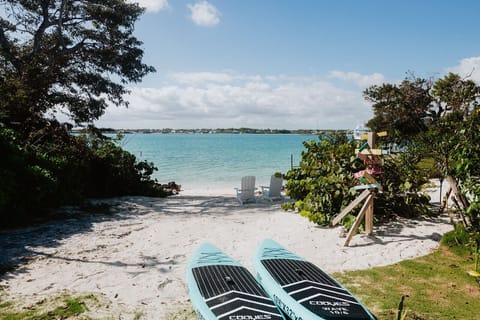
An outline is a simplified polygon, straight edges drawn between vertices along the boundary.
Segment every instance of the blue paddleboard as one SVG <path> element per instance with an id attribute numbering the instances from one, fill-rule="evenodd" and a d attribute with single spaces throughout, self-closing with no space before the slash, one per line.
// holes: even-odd
<path id="1" fill-rule="evenodd" d="M 311 320 L 318 319 L 331 320 L 346 319 L 371 320 L 375 318 L 351 293 L 326 273 L 313 264 L 287 250 L 273 240 L 267 239 L 262 242 L 258 248 L 254 261 L 254 265 L 258 281 L 272 298 L 277 306 L 289 317 L 293 320 Z"/>
<path id="2" fill-rule="evenodd" d="M 262 289 L 253 276 L 247 269 L 232 259 L 216 247 L 208 243 L 204 243 L 194 252 L 187 270 L 187 285 L 191 302 L 200 319 L 212 320 L 216 319 L 231 320 L 265 320 L 269 319 L 276 320 L 284 319 L 280 312 L 266 292 Z"/>

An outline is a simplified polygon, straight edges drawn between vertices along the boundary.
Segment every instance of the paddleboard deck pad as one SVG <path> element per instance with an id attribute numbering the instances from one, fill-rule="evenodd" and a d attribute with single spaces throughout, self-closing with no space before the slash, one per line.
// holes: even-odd
<path id="1" fill-rule="evenodd" d="M 249 271 L 217 248 L 210 244 L 206 243 L 198 248 L 194 254 L 187 270 L 187 284 L 191 301 L 200 319 L 253 320 L 284 319 L 280 312 L 271 299 Z"/>
<path id="2" fill-rule="evenodd" d="M 351 293 L 330 276 L 315 265 L 292 253 L 272 240 L 265 240 L 259 247 L 254 261 L 257 278 L 263 287 L 269 294 L 280 309 L 291 319 L 323 319 L 327 320 L 350 319 L 369 320 L 375 318 Z"/>

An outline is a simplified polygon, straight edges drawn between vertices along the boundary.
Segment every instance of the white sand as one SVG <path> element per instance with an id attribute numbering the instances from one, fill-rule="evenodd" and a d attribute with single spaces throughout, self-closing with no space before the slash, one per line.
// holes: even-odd
<path id="1" fill-rule="evenodd" d="M 29 228 L 0 233 L 1 265 L 18 263 L 20 268 L 3 276 L 0 282 L 9 298 L 20 297 L 32 301 L 38 300 L 45 296 L 65 291 L 72 293 L 99 293 L 115 303 L 111 309 L 101 313 L 91 310 L 91 316 L 102 318 L 109 316 L 124 319 L 133 318 L 135 310 L 142 312 L 145 319 L 164 319 L 167 313 L 184 306 L 188 306 L 188 296 L 184 279 L 189 257 L 198 245 L 205 241 L 211 242 L 253 271 L 252 259 L 257 245 L 265 238 L 271 238 L 329 272 L 356 269 L 385 265 L 427 254 L 437 247 L 442 234 L 452 228 L 445 218 L 410 220 L 400 219 L 385 226 L 375 226 L 372 238 L 361 235 L 355 236 L 348 247 L 343 246 L 345 238 L 340 237 L 342 228 L 320 228 L 297 214 L 280 210 L 280 204 L 263 201 L 241 207 L 230 190 L 223 190 L 224 196 L 215 196 L 192 190 L 187 190 L 179 195 L 164 199 L 135 197 L 114 199 L 121 211 L 108 216 L 90 215 L 63 221 L 52 222 Z M 121 308 L 121 315 L 115 308 Z"/>

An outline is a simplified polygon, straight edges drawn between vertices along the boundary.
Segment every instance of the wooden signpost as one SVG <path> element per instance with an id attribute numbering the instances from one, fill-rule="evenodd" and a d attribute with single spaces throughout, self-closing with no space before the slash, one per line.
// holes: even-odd
<path id="1" fill-rule="evenodd" d="M 344 246 L 348 246 L 352 238 L 356 233 L 362 221 L 365 220 L 365 233 L 370 236 L 373 231 L 373 224 L 374 202 L 375 195 L 378 190 L 382 190 L 381 184 L 375 179 L 374 175 L 381 173 L 381 167 L 383 150 L 376 148 L 376 137 L 386 136 L 388 132 L 382 132 L 376 133 L 371 132 L 360 137 L 367 140 L 360 148 L 355 150 L 356 157 L 364 161 L 366 169 L 355 174 L 355 178 L 362 184 L 354 187 L 357 190 L 365 190 L 353 201 L 336 217 L 332 221 L 331 225 L 335 226 L 350 212 L 361 203 L 365 201 L 357 216 L 347 236 Z"/>

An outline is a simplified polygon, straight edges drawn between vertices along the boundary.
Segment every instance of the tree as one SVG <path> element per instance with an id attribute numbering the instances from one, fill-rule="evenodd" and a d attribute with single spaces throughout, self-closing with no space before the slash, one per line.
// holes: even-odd
<path id="1" fill-rule="evenodd" d="M 0 228 L 6 223 L 28 223 L 30 217 L 38 217 L 61 205 L 81 202 L 86 196 L 95 197 L 134 194 L 165 196 L 166 193 L 151 175 L 156 169 L 152 163 L 138 162 L 135 156 L 121 149 L 116 143 L 98 133 L 90 123 L 101 116 L 109 103 L 127 106 L 124 96 L 128 91 L 125 85 L 130 82 L 137 82 L 155 69 L 143 63 L 142 43 L 133 36 L 134 24 L 144 11 L 136 4 L 128 3 L 124 0 L 0 0 L 0 155 Z M 76 125 L 88 125 L 88 134 L 79 136 L 71 135 L 72 124 L 61 124 L 53 116 L 55 111 L 65 112 Z"/>
<path id="2" fill-rule="evenodd" d="M 407 79 L 399 86 L 391 84 L 385 84 L 371 87 L 364 92 L 366 99 L 373 102 L 374 118 L 369 121 L 367 125 L 374 130 L 384 129 L 393 131 L 396 142 L 400 142 L 410 145 L 408 151 L 413 150 L 421 157 L 433 160 L 437 171 L 440 175 L 441 180 L 445 178 L 449 181 L 455 197 L 455 201 L 465 229 L 474 233 L 480 240 L 480 143 L 480 87 L 473 81 L 450 73 L 434 82 L 423 79 Z"/>
<path id="3" fill-rule="evenodd" d="M 457 181 L 460 181 L 466 201 L 464 210 L 468 218 L 467 227 L 476 231 L 480 245 L 480 108 L 476 107 L 466 121 L 462 122 L 463 126 L 459 132 L 463 138 L 453 150 L 453 156 L 456 166 Z"/>
<path id="4" fill-rule="evenodd" d="M 480 94 L 480 88 L 471 80 L 465 79 L 461 79 L 459 75 L 450 73 L 443 78 L 435 82 L 431 91 L 432 98 L 434 99 L 435 103 L 431 111 L 433 115 L 437 118 L 445 116 L 450 112 L 459 113 L 466 119 L 479 104 L 478 98 Z"/>
<path id="5" fill-rule="evenodd" d="M 400 145 L 405 145 L 417 134 L 427 129 L 426 119 L 432 102 L 432 98 L 429 93 L 431 86 L 431 81 L 418 78 L 406 79 L 399 85 L 393 84 L 386 84 L 372 86 L 364 91 L 364 98 L 368 101 L 373 103 L 372 107 L 374 112 L 374 117 L 367 122 L 367 126 L 373 131 L 388 131 L 387 141 L 396 143 Z"/>
<path id="6" fill-rule="evenodd" d="M 13 127 L 34 129 L 36 123 L 49 116 L 51 112 L 61 108 L 66 111 L 75 124 L 87 123 L 97 119 L 103 114 L 109 102 L 118 105 L 129 105 L 122 96 L 129 91 L 123 86 L 128 82 L 137 82 L 155 69 L 142 63 L 143 52 L 140 47 L 142 43 L 133 36 L 134 24 L 144 11 L 139 6 L 122 0 L 87 0 L 83 1 L 65 0 L 0 0 L 0 7 L 4 10 L 0 17 L 0 102 L 0 111 L 6 115 L 6 123 Z"/>
<path id="7" fill-rule="evenodd" d="M 480 151 L 478 140 L 478 112 L 480 100 L 480 88 L 471 80 L 462 78 L 456 74 L 450 73 L 434 83 L 431 92 L 434 103 L 431 108 L 431 113 L 437 120 L 432 122 L 427 133 L 419 137 L 429 155 L 433 157 L 437 166 L 440 170 L 442 179 L 447 178 L 451 185 L 454 185 L 455 195 L 461 212 L 467 215 L 463 218 L 468 227 L 474 225 L 478 226 L 477 209 L 473 210 L 479 198 L 472 197 L 472 186 L 478 185 L 478 155 Z M 427 139 L 422 139 L 422 136 L 427 136 Z"/>

